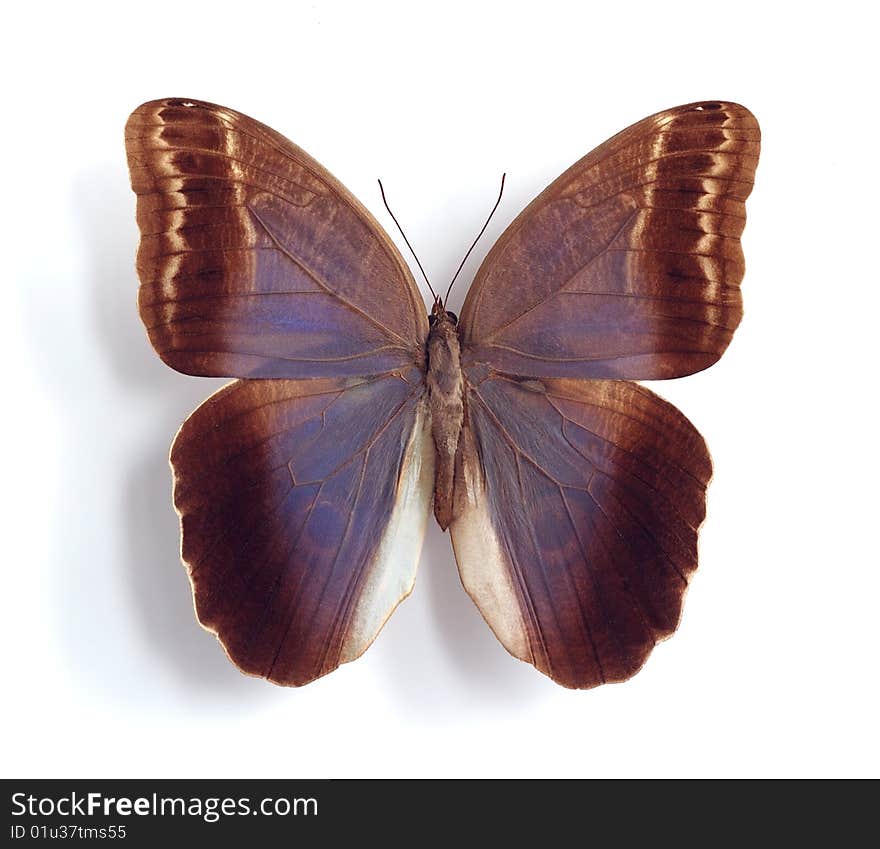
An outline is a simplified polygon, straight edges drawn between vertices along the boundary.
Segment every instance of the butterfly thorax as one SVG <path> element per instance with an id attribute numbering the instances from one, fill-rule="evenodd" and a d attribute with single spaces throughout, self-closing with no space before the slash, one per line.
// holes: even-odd
<path id="1" fill-rule="evenodd" d="M 431 316 L 431 326 L 427 341 L 427 372 L 426 381 L 433 439 L 435 450 L 435 479 L 434 512 L 439 525 L 446 530 L 452 519 L 452 502 L 455 459 L 464 414 L 463 383 L 460 359 L 460 348 L 456 315 L 445 310 L 439 299 L 434 305 Z"/>

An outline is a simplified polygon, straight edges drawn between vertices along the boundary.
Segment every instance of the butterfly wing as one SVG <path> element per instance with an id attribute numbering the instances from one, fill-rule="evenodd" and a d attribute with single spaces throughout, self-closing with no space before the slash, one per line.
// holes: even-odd
<path id="1" fill-rule="evenodd" d="M 468 388 L 468 422 L 462 433 L 457 463 L 454 516 L 450 529 L 463 584 L 502 643 L 510 652 L 566 686 L 584 688 L 629 677 L 641 667 L 656 642 L 676 630 L 688 578 L 697 565 L 697 531 L 705 513 L 705 491 L 712 471 L 707 449 L 697 430 L 675 408 L 646 389 L 628 381 L 551 379 L 522 380 L 487 372 Z"/>
<path id="2" fill-rule="evenodd" d="M 142 235 L 137 262 L 141 283 L 138 306 L 152 343 L 166 363 L 184 373 L 214 376 L 300 378 L 377 374 L 421 362 L 428 326 L 422 299 L 402 258 L 377 222 L 337 180 L 302 150 L 271 129 L 236 111 L 204 102 L 172 98 L 145 103 L 132 113 L 126 126 L 126 143 L 132 186 L 138 197 L 137 218 Z"/>
<path id="3" fill-rule="evenodd" d="M 710 366 L 723 353 L 743 313 L 739 289 L 744 267 L 739 240 L 758 155 L 759 131 L 754 117 L 740 105 L 706 102 L 665 111 L 633 125 L 582 159 L 545 190 L 510 226 L 484 260 L 461 314 L 467 416 L 456 462 L 452 538 L 463 584 L 507 650 L 568 687 L 588 687 L 629 677 L 641 667 L 656 642 L 676 629 L 689 576 L 697 566 L 697 531 L 703 519 L 711 464 L 703 438 L 678 410 L 644 388 L 616 378 L 654 379 L 682 376 Z"/>
<path id="4" fill-rule="evenodd" d="M 173 443 L 174 501 L 182 523 L 182 557 L 191 577 L 197 614 L 204 627 L 216 633 L 231 659 L 244 671 L 285 685 L 302 685 L 361 655 L 412 586 L 431 500 L 433 481 L 433 448 L 425 417 L 421 372 L 414 368 L 411 373 L 367 379 L 239 380 L 214 394 L 187 419 Z"/>
<path id="5" fill-rule="evenodd" d="M 759 125 L 748 110 L 734 103 L 702 102 L 660 112 L 624 130 L 571 167 L 532 202 L 501 236 L 480 267 L 463 306 L 460 324 L 468 362 L 487 362 L 508 373 L 554 377 L 658 379 L 683 376 L 708 367 L 723 354 L 742 315 L 740 284 L 745 268 L 739 239 L 745 222 L 745 201 L 752 189 L 760 142 Z"/>
<path id="6" fill-rule="evenodd" d="M 211 397 L 186 420 L 173 444 L 174 500 L 181 519 L 182 555 L 192 582 L 197 615 L 243 671 L 283 684 L 303 684 L 362 654 L 412 584 L 431 498 L 433 457 L 425 421 L 423 359 L 428 320 L 413 279 L 389 238 L 353 196 L 306 153 L 267 127 L 233 110 L 199 101 L 168 99 L 145 104 L 133 112 L 126 127 L 126 146 L 142 236 L 138 257 L 140 312 L 154 347 L 166 363 L 184 373 L 264 379 L 237 381 Z"/>

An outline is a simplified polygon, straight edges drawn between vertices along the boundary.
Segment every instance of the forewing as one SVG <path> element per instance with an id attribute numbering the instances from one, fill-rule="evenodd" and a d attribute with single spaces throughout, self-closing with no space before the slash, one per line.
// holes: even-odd
<path id="1" fill-rule="evenodd" d="M 705 512 L 705 492 L 712 466 L 702 437 L 678 410 L 646 389 L 628 381 L 515 380 L 488 373 L 468 391 L 468 422 L 463 431 L 456 473 L 455 510 L 451 534 L 463 584 L 502 643 L 510 652 L 567 687 L 584 688 L 628 678 L 641 667 L 654 645 L 676 629 L 689 576 L 697 566 L 697 532 Z"/>
<path id="2" fill-rule="evenodd" d="M 421 361 L 427 321 L 422 299 L 404 262 L 378 223 L 337 180 L 302 150 L 271 129 L 232 109 L 192 100 L 167 99 L 145 103 L 132 113 L 126 126 L 126 143 L 132 186 L 137 195 L 137 218 L 142 237 L 136 265 L 141 279 L 139 309 L 154 347 L 166 363 L 184 373 L 215 376 L 299 378 L 378 374 Z"/>
<path id="3" fill-rule="evenodd" d="M 243 671 L 284 685 L 302 685 L 361 655 L 412 586 L 429 509 L 433 480 L 433 450 L 425 418 L 421 374 L 415 367 L 408 376 L 390 375 L 370 380 L 240 380 L 214 394 L 187 419 L 172 446 L 171 461 L 174 472 L 174 501 L 182 523 L 182 557 L 190 574 L 198 620 L 217 635 L 230 657 Z"/>
<path id="4" fill-rule="evenodd" d="M 708 367 L 723 354 L 742 316 L 740 285 L 745 270 L 740 242 L 745 220 L 745 201 L 751 191 L 759 153 L 760 130 L 750 111 L 735 103 L 701 102 L 661 112 L 626 129 L 576 163 L 538 196 L 506 230 L 484 261 L 467 296 L 461 316 L 465 363 L 486 362 L 501 370 L 522 375 L 557 377 L 656 379 L 683 376 Z"/>

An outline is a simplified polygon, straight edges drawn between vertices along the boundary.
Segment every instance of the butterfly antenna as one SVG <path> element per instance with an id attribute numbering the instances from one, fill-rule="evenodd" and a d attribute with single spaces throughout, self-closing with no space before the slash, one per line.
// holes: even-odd
<path id="1" fill-rule="evenodd" d="M 398 229 L 406 244 L 413 256 L 423 276 L 432 295 L 436 302 L 437 298 L 436 293 L 431 285 L 429 280 L 419 259 L 397 219 L 390 207 L 387 201 L 381 179 L 378 182 L 383 202 L 385 207 Z"/>
<path id="2" fill-rule="evenodd" d="M 496 201 L 487 219 L 482 228 L 466 253 L 450 283 L 443 301 L 447 302 L 452 287 L 470 255 L 486 230 L 500 203 L 503 194 L 506 175 L 506 173 L 502 174 L 500 190 Z"/>

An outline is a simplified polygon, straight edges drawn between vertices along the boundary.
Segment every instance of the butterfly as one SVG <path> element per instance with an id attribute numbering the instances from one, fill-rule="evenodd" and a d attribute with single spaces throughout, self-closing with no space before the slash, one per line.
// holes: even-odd
<path id="1" fill-rule="evenodd" d="M 677 408 L 633 381 L 677 378 L 708 368 L 724 353 L 742 316 L 743 257 L 740 239 L 759 154 L 760 130 L 750 111 L 732 102 L 699 102 L 660 112 L 629 127 L 574 164 L 524 209 L 487 253 L 457 318 L 436 295 L 429 314 L 406 262 L 377 221 L 328 170 L 276 131 L 236 111 L 201 101 L 172 98 L 142 104 L 127 120 L 125 140 L 141 238 L 137 259 L 140 316 L 162 361 L 184 374 L 236 378 L 188 416 L 172 444 L 173 498 L 181 523 L 181 555 L 191 580 L 197 616 L 242 671 L 284 685 L 303 685 L 362 655 L 413 584 L 429 512 L 450 535 L 462 584 L 505 649 L 566 687 L 584 688 L 627 679 L 641 668 L 655 644 L 676 630 L 696 555 L 712 461 L 702 436 Z"/>

